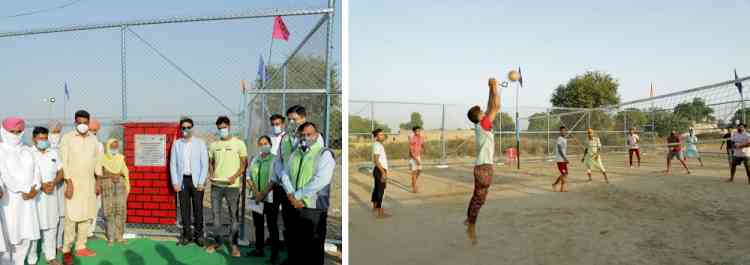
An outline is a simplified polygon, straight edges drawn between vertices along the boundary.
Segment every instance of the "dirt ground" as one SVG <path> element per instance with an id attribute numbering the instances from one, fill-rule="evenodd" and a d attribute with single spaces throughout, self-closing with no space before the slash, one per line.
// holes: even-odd
<path id="1" fill-rule="evenodd" d="M 370 197 L 373 181 L 370 172 L 357 166 L 349 169 L 350 263 L 359 265 L 376 264 L 671 264 L 750 264 L 750 254 L 746 251 L 750 243 L 750 206 L 750 187 L 742 170 L 733 184 L 721 182 L 729 175 L 725 158 L 718 155 L 708 158 L 704 167 L 698 167 L 697 160 L 688 161 L 694 173 L 689 175 L 675 166 L 671 175 L 662 174 L 665 164 L 664 154 L 645 154 L 641 168 L 632 169 L 625 167 L 625 154 L 607 154 L 603 158 L 610 175 L 611 184 L 605 184 L 601 175 L 594 173 L 593 182 L 588 182 L 583 165 L 577 161 L 571 163 L 569 193 L 551 192 L 551 184 L 558 174 L 553 162 L 524 164 L 521 171 L 498 165 L 488 199 L 480 213 L 477 225 L 479 241 L 475 246 L 467 240 L 463 223 L 466 215 L 466 207 L 473 189 L 472 171 L 470 165 L 425 169 L 420 180 L 421 189 L 419 194 L 410 193 L 409 174 L 405 167 L 395 168 L 389 179 L 384 206 L 393 216 L 387 219 L 375 219 L 370 208 Z"/>

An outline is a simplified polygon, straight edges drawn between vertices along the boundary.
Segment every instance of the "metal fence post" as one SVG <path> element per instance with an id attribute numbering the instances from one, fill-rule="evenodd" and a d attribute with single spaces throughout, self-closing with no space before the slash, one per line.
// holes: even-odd
<path id="1" fill-rule="evenodd" d="M 326 70 L 325 74 L 326 86 L 326 91 L 324 108 L 325 116 L 325 136 L 328 138 L 326 142 L 330 146 L 333 138 L 330 132 L 330 107 L 332 87 L 333 83 L 331 79 L 332 69 L 331 58 L 333 37 L 334 17 L 334 12 L 328 14 L 326 40 L 326 53 L 325 64 Z M 329 8 L 335 8 L 335 0 L 329 0 L 328 5 Z"/>
<path id="2" fill-rule="evenodd" d="M 122 111 L 121 116 L 123 121 L 127 121 L 127 101 L 126 68 L 126 32 L 127 26 L 120 26 L 121 36 L 121 83 Z"/>
<path id="3" fill-rule="evenodd" d="M 284 90 L 288 89 L 288 67 L 285 63 L 283 71 L 283 88 Z M 287 93 L 283 93 L 282 96 L 282 101 L 281 108 L 282 108 L 280 113 L 285 113 L 285 112 L 287 108 Z"/>
<path id="4" fill-rule="evenodd" d="M 445 130 L 446 124 L 445 126 L 446 120 L 446 105 L 442 103 L 442 115 L 441 128 L 441 132 L 442 152 L 442 157 L 441 155 L 442 164 L 446 164 L 447 162 L 446 145 L 445 134 Z"/>
<path id="5" fill-rule="evenodd" d="M 546 154 L 548 160 L 550 157 L 550 128 L 550 109 L 548 108 L 546 112 L 547 113 L 546 117 L 547 121 L 547 146 L 545 154 Z"/>

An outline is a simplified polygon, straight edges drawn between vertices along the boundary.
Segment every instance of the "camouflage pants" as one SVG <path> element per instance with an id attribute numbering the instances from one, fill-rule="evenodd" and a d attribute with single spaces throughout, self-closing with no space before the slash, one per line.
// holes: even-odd
<path id="1" fill-rule="evenodd" d="M 123 240 L 124 224 L 126 216 L 126 206 L 127 196 L 125 178 L 119 177 L 119 181 L 115 182 L 110 178 L 103 179 L 101 183 L 102 189 L 103 210 L 105 214 L 108 240 L 113 241 Z"/>

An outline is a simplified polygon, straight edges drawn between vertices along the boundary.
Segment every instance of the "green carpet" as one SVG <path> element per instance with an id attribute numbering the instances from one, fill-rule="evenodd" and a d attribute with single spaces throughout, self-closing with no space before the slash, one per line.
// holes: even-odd
<path id="1" fill-rule="evenodd" d="M 236 265 L 269 264 L 270 249 L 268 246 L 265 258 L 246 257 L 245 254 L 251 250 L 246 248 L 241 248 L 243 257 L 231 257 L 228 253 L 227 247 L 222 248 L 222 250 L 212 254 L 206 253 L 204 249 L 193 244 L 186 246 L 176 246 L 176 241 L 157 241 L 149 239 L 131 239 L 127 245 L 116 245 L 112 247 L 108 247 L 105 240 L 92 240 L 88 242 L 87 246 L 97 252 L 97 256 L 93 257 L 76 257 L 74 264 L 87 265 L 168 265 L 219 265 L 223 264 L 230 265 L 238 264 Z M 283 252 L 280 255 L 283 261 L 286 256 Z M 62 262 L 62 255 L 58 255 L 58 261 Z M 47 264 L 45 261 L 38 264 Z"/>

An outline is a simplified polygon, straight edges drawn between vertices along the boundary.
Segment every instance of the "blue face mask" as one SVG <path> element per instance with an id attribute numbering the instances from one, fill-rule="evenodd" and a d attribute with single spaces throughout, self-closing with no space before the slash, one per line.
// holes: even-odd
<path id="1" fill-rule="evenodd" d="M 229 135 L 229 129 L 227 128 L 221 128 L 223 129 L 219 129 L 219 136 L 222 138 L 227 138 Z"/>
<path id="2" fill-rule="evenodd" d="M 281 133 L 282 133 L 282 129 L 281 126 L 273 126 L 272 129 L 272 133 L 277 135 Z"/>
<path id="3" fill-rule="evenodd" d="M 48 149 L 50 145 L 49 141 L 43 140 L 45 141 L 39 141 L 36 143 L 36 147 L 40 150 L 44 150 Z"/>

